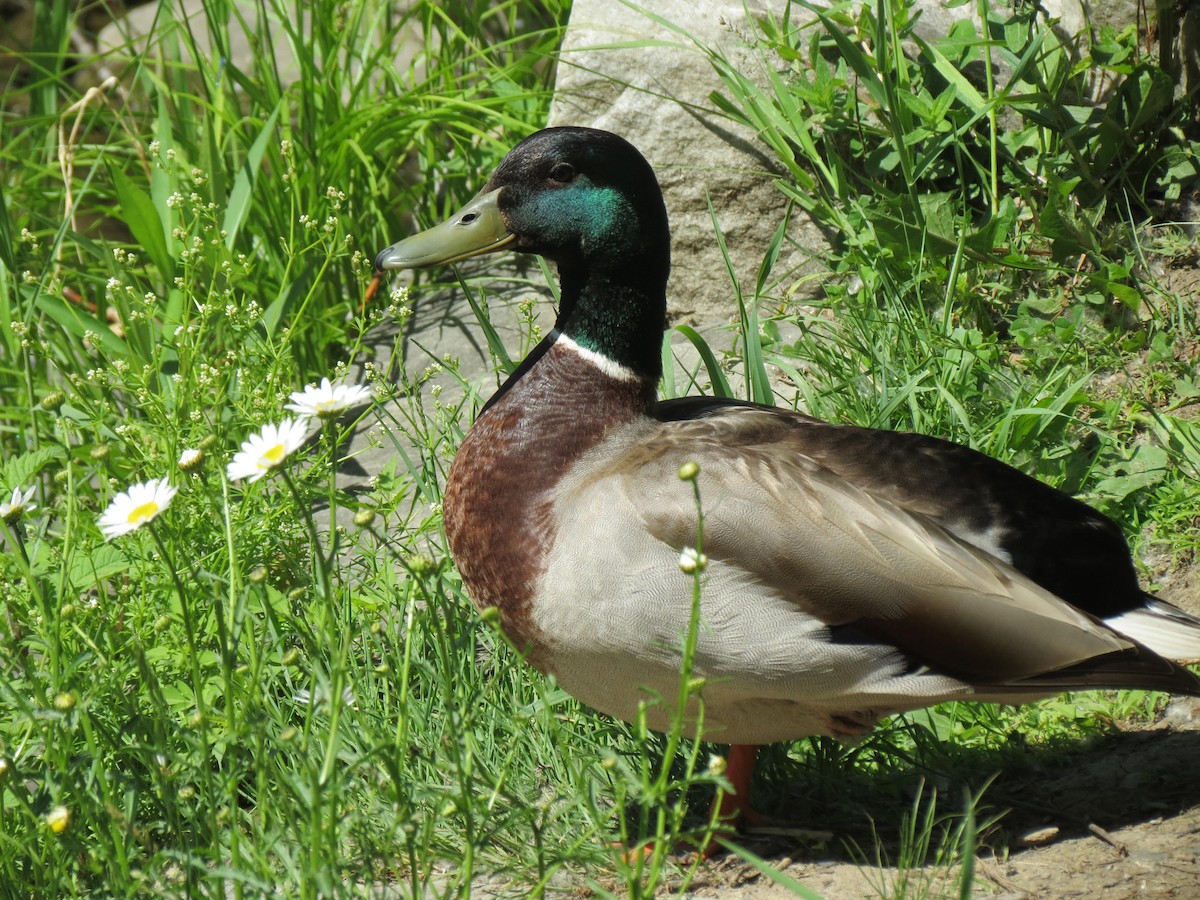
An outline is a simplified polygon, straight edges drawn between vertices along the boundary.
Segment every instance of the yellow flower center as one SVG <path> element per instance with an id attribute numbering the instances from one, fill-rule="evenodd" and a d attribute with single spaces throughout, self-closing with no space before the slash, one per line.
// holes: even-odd
<path id="1" fill-rule="evenodd" d="M 283 457 L 285 452 L 285 447 L 283 443 L 278 443 L 262 453 L 261 468 L 269 468 L 278 464 Z"/>
<path id="2" fill-rule="evenodd" d="M 71 818 L 70 810 L 65 807 L 60 806 L 52 809 L 46 818 L 47 824 L 54 833 L 60 834 L 68 828 Z"/>
<path id="3" fill-rule="evenodd" d="M 312 408 L 316 411 L 318 419 L 332 419 L 337 414 L 342 412 L 342 404 L 335 400 L 320 400 L 312 404 Z"/>
<path id="4" fill-rule="evenodd" d="M 129 513 L 128 522 L 132 524 L 140 524 L 153 518 L 159 511 L 159 506 L 153 499 L 136 507 Z"/>

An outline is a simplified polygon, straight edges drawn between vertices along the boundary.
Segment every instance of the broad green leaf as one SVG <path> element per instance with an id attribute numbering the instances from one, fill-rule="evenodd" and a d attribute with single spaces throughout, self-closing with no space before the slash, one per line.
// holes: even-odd
<path id="1" fill-rule="evenodd" d="M 67 581 L 77 590 L 83 590 L 95 586 L 99 582 L 125 571 L 130 565 L 128 557 L 114 545 L 105 543 L 97 546 L 88 551 L 71 554 L 66 573 Z"/>
<path id="2" fill-rule="evenodd" d="M 34 450 L 22 453 L 5 461 L 0 468 L 0 481 L 10 489 L 21 487 L 28 487 L 33 477 L 45 467 L 52 460 L 65 458 L 67 452 L 59 445 L 47 445 Z M 7 497 L 0 499 L 7 500 Z"/>
<path id="3" fill-rule="evenodd" d="M 164 233 L 163 218 L 168 217 L 168 209 L 164 206 L 160 214 L 150 196 L 117 168 L 109 167 L 117 194 L 119 205 L 114 214 L 129 227 L 134 237 L 159 271 L 165 283 L 170 284 L 173 278 L 175 267 Z"/>
<path id="4" fill-rule="evenodd" d="M 125 358 L 129 352 L 126 344 L 112 332 L 107 323 L 100 320 L 93 314 L 79 306 L 67 303 L 60 297 L 45 293 L 40 291 L 35 300 L 35 307 L 50 317 L 69 333 L 81 339 L 89 332 L 94 334 L 105 352 L 113 358 Z"/>
<path id="5" fill-rule="evenodd" d="M 251 146 L 244 163 L 235 176 L 228 200 L 222 227 L 226 234 L 226 247 L 232 250 L 238 234 L 247 217 L 254 186 L 261 168 L 262 157 L 275 132 L 275 125 L 283 105 L 282 98 L 264 124 L 260 133 Z"/>

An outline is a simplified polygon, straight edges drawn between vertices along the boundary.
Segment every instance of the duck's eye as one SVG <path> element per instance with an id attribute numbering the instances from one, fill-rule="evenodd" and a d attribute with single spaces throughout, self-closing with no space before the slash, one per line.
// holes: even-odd
<path id="1" fill-rule="evenodd" d="M 575 177 L 575 170 L 573 166 L 565 162 L 561 162 L 554 165 L 550 172 L 550 179 L 556 182 L 564 184 L 568 183 Z"/>

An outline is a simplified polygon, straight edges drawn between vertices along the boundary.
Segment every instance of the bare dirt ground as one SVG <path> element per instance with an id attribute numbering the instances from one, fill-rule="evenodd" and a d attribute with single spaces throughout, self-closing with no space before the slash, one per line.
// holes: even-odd
<path id="1" fill-rule="evenodd" d="M 1010 898 L 1174 898 L 1196 900 L 1200 892 L 1200 700 L 1179 700 L 1170 706 L 1165 719 L 1142 731 L 1117 733 L 1104 738 L 1053 769 L 1010 776 L 1002 773 L 984 796 L 984 805 L 1005 813 L 998 826 L 1008 838 L 1040 832 L 1049 835 L 1041 846 L 1004 850 L 982 836 L 974 895 Z M 899 895 L 900 873 L 894 868 L 866 866 L 835 850 L 822 856 L 785 837 L 747 835 L 743 845 L 827 900 Z M 795 894 L 769 880 L 739 858 L 730 856 L 709 863 L 687 896 L 696 900 L 728 897 L 737 900 L 780 900 Z M 929 866 L 909 872 L 907 896 L 958 896 L 954 873 Z"/>

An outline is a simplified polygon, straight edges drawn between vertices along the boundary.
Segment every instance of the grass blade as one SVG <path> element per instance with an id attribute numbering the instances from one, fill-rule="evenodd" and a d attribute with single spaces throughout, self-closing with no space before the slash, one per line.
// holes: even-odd
<path id="1" fill-rule="evenodd" d="M 261 169 L 261 161 L 268 144 L 275 135 L 275 124 L 283 107 L 282 98 L 276 105 L 264 124 L 260 133 L 251 146 L 244 163 L 235 176 L 228 198 L 222 227 L 226 234 L 226 247 L 232 251 L 238 234 L 248 215 L 255 182 Z"/>

